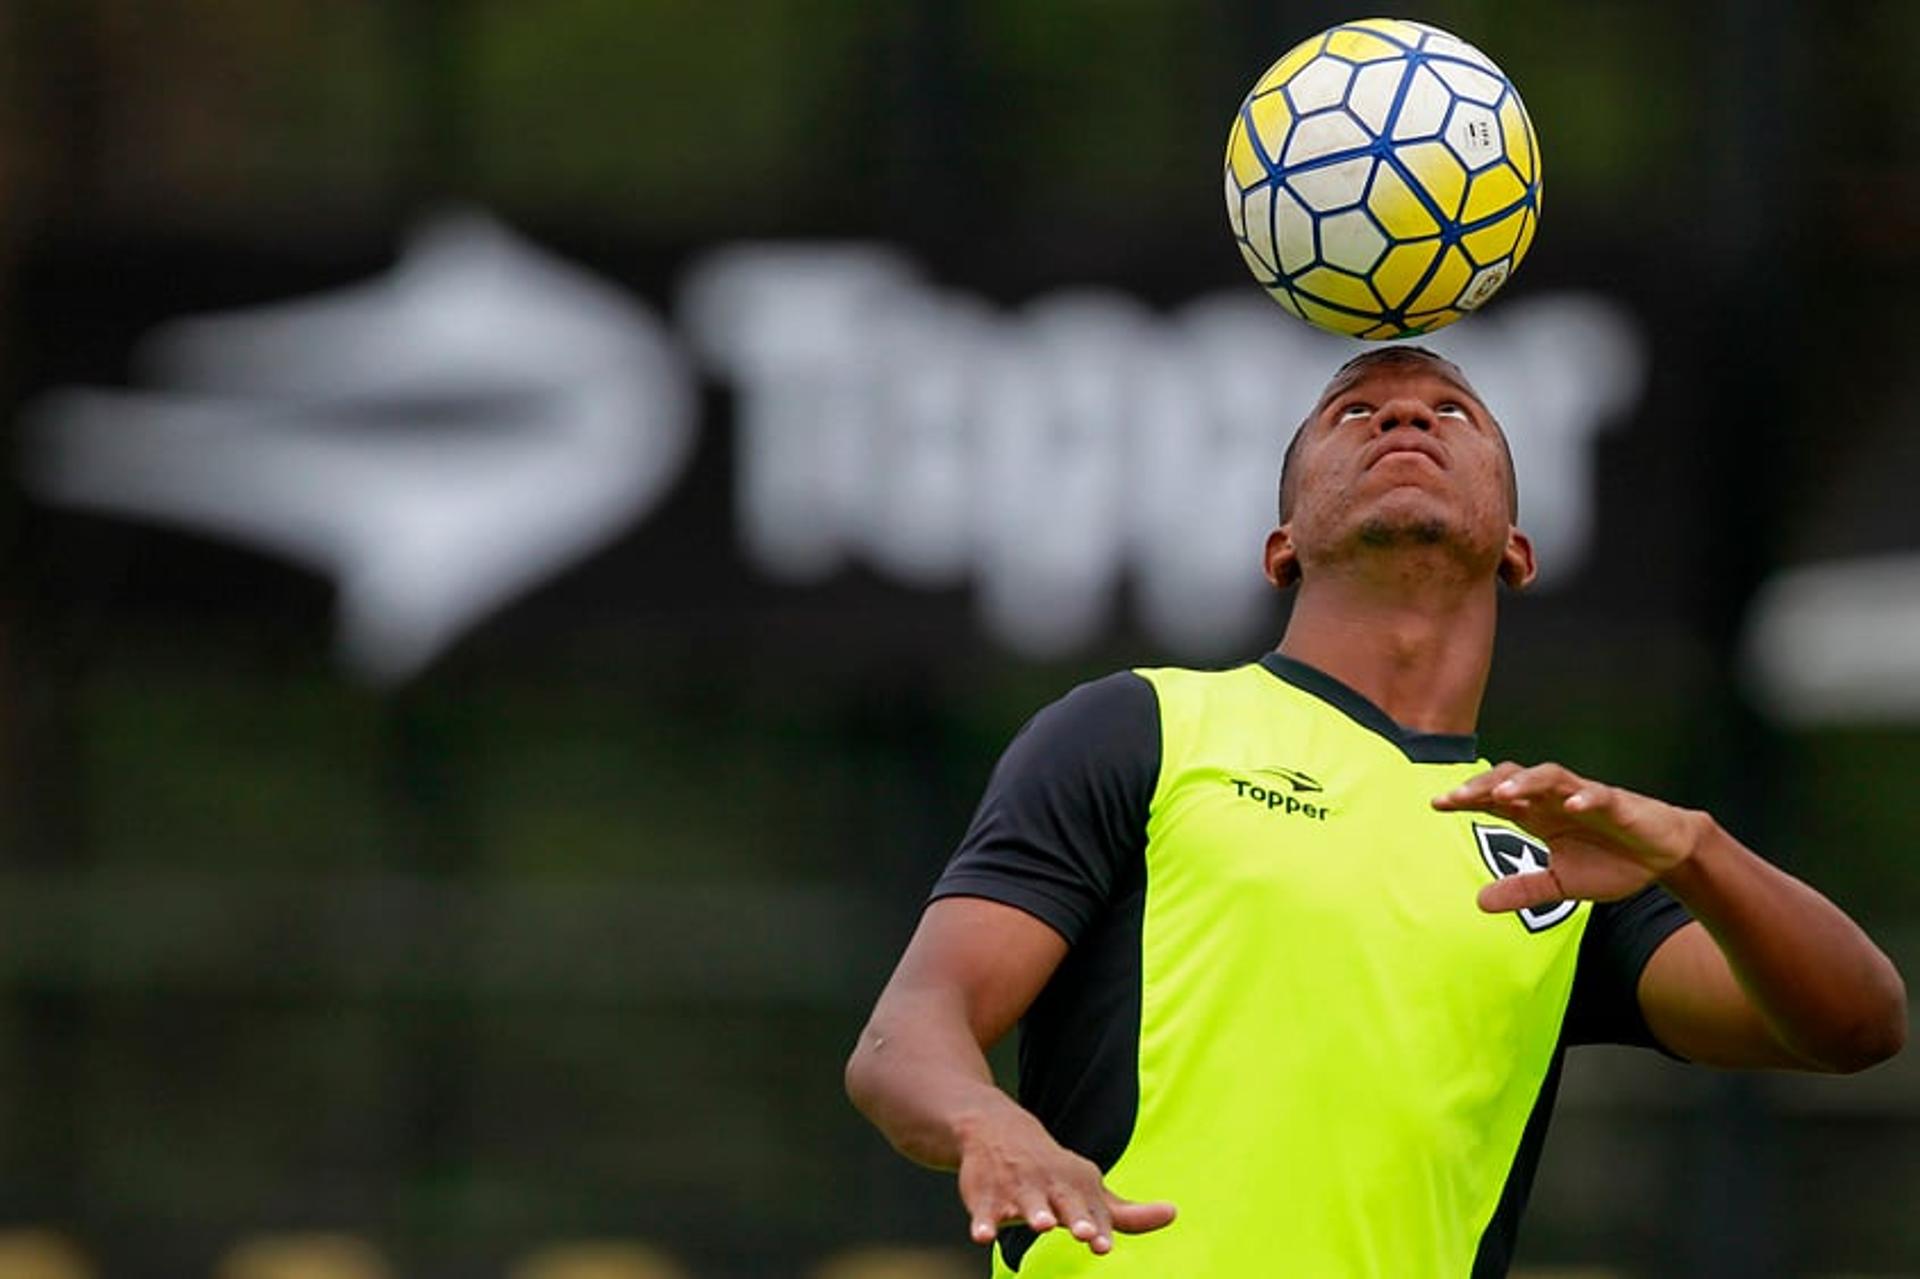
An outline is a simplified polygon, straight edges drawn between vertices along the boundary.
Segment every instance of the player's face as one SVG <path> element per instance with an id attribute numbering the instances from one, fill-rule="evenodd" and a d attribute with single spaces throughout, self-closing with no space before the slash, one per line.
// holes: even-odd
<path id="1" fill-rule="evenodd" d="M 1299 571 L 1310 575 L 1314 565 L 1377 550 L 1414 546 L 1442 549 L 1470 570 L 1516 576 L 1503 561 L 1514 538 L 1508 457 L 1494 420 L 1479 399 L 1441 363 L 1424 362 L 1375 365 L 1333 383 L 1304 430 L 1295 464 L 1297 478 L 1286 529 Z"/>

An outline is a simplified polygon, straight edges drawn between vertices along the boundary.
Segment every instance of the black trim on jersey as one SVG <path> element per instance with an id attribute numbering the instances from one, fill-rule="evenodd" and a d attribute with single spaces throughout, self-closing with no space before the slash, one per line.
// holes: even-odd
<path id="1" fill-rule="evenodd" d="M 1605 1042 L 1667 1050 L 1654 1038 L 1638 1006 L 1638 980 L 1655 949 L 1691 918 L 1681 904 L 1658 885 L 1651 885 L 1629 898 L 1594 905 L 1580 943 L 1574 984 L 1553 1056 L 1528 1120 L 1495 1211 L 1481 1235 L 1470 1279 L 1503 1279 L 1511 1263 L 1519 1227 L 1537 1171 L 1561 1077 L 1567 1047 Z"/>
<path id="2" fill-rule="evenodd" d="M 1638 998 L 1638 982 L 1653 953 L 1675 932 L 1692 920 L 1686 909 L 1661 886 L 1654 884 L 1623 900 L 1595 904 L 1582 939 L 1576 975 L 1565 1023 L 1565 1038 L 1568 1045 L 1611 1044 L 1652 1048 L 1667 1052 L 1647 1025 Z"/>
<path id="3" fill-rule="evenodd" d="M 963 895 L 984 897 L 1026 910 L 1075 944 L 1117 899 L 1123 878 L 1142 873 L 1149 811 L 1160 769 L 1161 733 L 1158 697 L 1148 680 L 1126 670 L 1078 686 L 1040 711 L 1017 734 L 994 769 L 972 821 L 929 899 Z"/>
<path id="4" fill-rule="evenodd" d="M 1566 1046 L 1563 1030 L 1524 1130 L 1495 1212 L 1481 1235 L 1471 1272 L 1471 1279 L 1504 1279 L 1510 1268 L 1520 1222 L 1528 1202 L 1544 1145 L 1560 1082 Z"/>
<path id="5" fill-rule="evenodd" d="M 1471 734 L 1426 733 L 1405 728 L 1365 696 L 1323 671 L 1273 651 L 1261 657 L 1259 664 L 1275 676 L 1338 709 L 1360 725 L 1388 739 L 1411 761 L 1417 763 L 1465 763 L 1478 759 L 1477 738 Z"/>

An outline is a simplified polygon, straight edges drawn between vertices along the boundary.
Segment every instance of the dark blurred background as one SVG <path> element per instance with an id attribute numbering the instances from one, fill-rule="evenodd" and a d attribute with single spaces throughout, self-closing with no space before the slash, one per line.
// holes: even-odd
<path id="1" fill-rule="evenodd" d="M 344 1265 L 429 1277 L 503 1272 L 570 1240 L 640 1241 L 701 1277 L 805 1275 L 865 1245 L 948 1247 L 961 1237 L 951 1181 L 898 1160 L 842 1100 L 839 1066 L 999 748 L 1030 712 L 1080 679 L 1130 664 L 1242 661 L 1271 645 L 1285 616 L 1257 582 L 1257 542 L 1285 434 L 1346 348 L 1283 319 L 1249 281 L 1224 225 L 1218 167 L 1227 121 L 1255 76 L 1292 42 L 1358 9 L 1247 0 L 725 0 L 12 0 L 0 10 L 0 371 L 10 408 L 0 660 L 0 1225 L 55 1232 L 103 1275 L 245 1274 L 245 1240 L 351 1235 Z M 1542 139 L 1544 229 L 1505 293 L 1448 336 L 1517 438 L 1529 508 L 1559 553 L 1543 590 L 1511 602 L 1482 734 L 1493 757 L 1544 758 L 1697 806 L 1829 892 L 1920 974 L 1920 444 L 1910 286 L 1920 285 L 1920 6 L 1466 0 L 1400 9 L 1476 42 L 1519 84 Z M 1527 1268 L 1650 1276 L 1920 1275 L 1920 1081 L 1912 1055 L 1857 1080 L 1733 1079 L 1600 1049 L 1577 1057 L 1522 1241 Z"/>

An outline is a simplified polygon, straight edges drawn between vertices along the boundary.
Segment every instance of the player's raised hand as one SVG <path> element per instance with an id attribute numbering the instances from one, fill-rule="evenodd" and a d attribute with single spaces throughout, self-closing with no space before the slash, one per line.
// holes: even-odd
<path id="1" fill-rule="evenodd" d="M 1114 1233 L 1146 1233 L 1168 1225 L 1176 1214 L 1172 1203 L 1133 1203 L 1108 1191 L 1096 1164 L 1061 1147 L 1030 1114 L 1010 1109 L 970 1129 L 963 1138 L 958 1175 L 959 1192 L 970 1216 L 970 1235 L 975 1243 L 990 1244 L 1004 1225 L 1025 1224 L 1038 1233 L 1062 1227 L 1098 1255 L 1112 1250 Z"/>
<path id="2" fill-rule="evenodd" d="M 1500 913 L 1567 899 L 1606 901 L 1629 896 L 1690 858 L 1711 822 L 1705 814 L 1587 779 L 1553 762 L 1524 767 L 1507 761 L 1432 800 L 1434 808 L 1444 811 L 1479 811 L 1513 822 L 1545 842 L 1551 851 L 1550 864 L 1541 870 L 1500 879 L 1482 889 L 1477 900 L 1484 911 Z"/>

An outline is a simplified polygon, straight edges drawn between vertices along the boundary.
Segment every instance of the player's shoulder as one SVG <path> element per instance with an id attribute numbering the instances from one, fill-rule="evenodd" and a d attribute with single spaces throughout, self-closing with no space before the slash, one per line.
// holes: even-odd
<path id="1" fill-rule="evenodd" d="M 1158 768 L 1162 739 L 1159 703 L 1153 687 L 1133 671 L 1118 671 L 1077 685 L 1035 713 L 1015 735 L 997 767 L 995 785 L 1026 791 L 1046 791 L 1053 787 L 1080 788 L 1093 779 L 1121 776 L 1145 780 L 1148 791 Z"/>
<path id="2" fill-rule="evenodd" d="M 1154 686 L 1139 669 L 1123 669 L 1079 683 L 1035 715 L 1029 726 L 1065 730 L 1096 736 L 1119 727 L 1137 726 L 1158 716 L 1158 699 Z"/>

